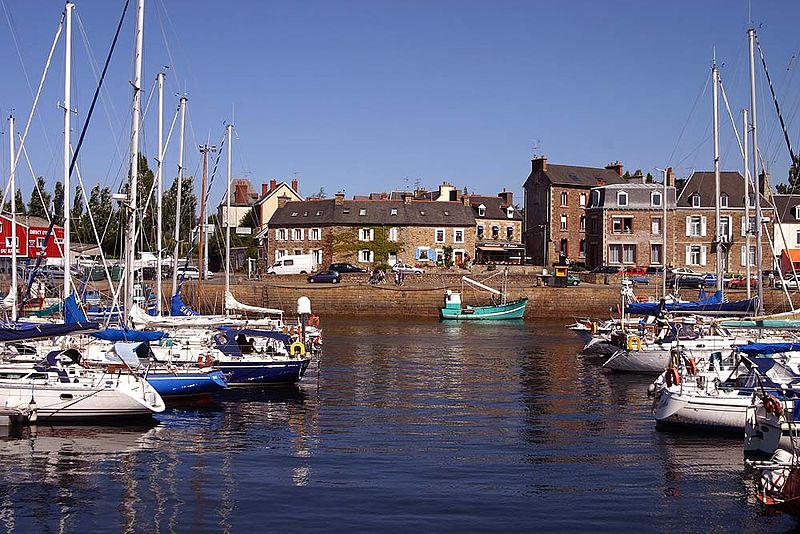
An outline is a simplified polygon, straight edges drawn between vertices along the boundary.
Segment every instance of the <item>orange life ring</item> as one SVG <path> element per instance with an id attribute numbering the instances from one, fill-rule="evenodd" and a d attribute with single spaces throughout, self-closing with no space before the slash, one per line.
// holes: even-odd
<path id="1" fill-rule="evenodd" d="M 320 321 L 318 316 L 312 314 L 312 315 L 309 316 L 308 321 L 308 326 L 317 327 L 319 327 Z"/>
<path id="2" fill-rule="evenodd" d="M 689 374 L 693 376 L 697 375 L 698 371 L 697 364 L 694 358 L 692 357 L 691 357 L 686 360 L 686 367 Z"/>
<path id="3" fill-rule="evenodd" d="M 681 381 L 680 375 L 675 367 L 672 367 L 667 370 L 666 379 L 667 386 L 670 387 L 674 385 L 680 385 Z"/>
<path id="4" fill-rule="evenodd" d="M 778 399 L 772 395 L 767 395 L 763 401 L 764 407 L 767 412 L 768 413 L 779 417 L 783 415 L 783 408 L 780 403 Z"/>
<path id="5" fill-rule="evenodd" d="M 198 358 L 198 366 L 201 367 L 208 367 L 213 365 L 213 359 L 211 355 L 207 354 L 205 355 L 200 355 Z"/>

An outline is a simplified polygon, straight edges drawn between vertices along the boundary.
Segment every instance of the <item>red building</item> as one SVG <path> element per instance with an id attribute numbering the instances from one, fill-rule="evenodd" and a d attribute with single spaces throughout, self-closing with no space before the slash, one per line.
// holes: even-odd
<path id="1" fill-rule="evenodd" d="M 35 260 L 44 248 L 44 256 L 47 260 L 63 260 L 63 248 L 64 228 L 56 225 L 45 249 L 44 247 L 45 239 L 49 225 L 48 221 L 39 217 L 22 215 L 17 215 L 17 255 L 20 261 L 29 260 Z M 12 254 L 12 221 L 10 216 L 3 214 L 0 218 L 0 258 L 10 258 Z"/>

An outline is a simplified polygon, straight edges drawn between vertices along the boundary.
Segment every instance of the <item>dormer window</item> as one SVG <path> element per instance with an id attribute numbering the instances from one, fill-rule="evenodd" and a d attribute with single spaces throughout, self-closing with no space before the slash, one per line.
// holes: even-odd
<path id="1" fill-rule="evenodd" d="M 795 218 L 799 220 L 800 220 L 800 205 L 798 205 L 794 207 Z"/>
<path id="2" fill-rule="evenodd" d="M 726 193 L 722 193 L 720 197 L 720 201 L 719 203 L 721 208 L 727 208 L 729 205 L 729 198 L 727 194 Z"/>
<path id="3" fill-rule="evenodd" d="M 360 216 L 365 216 L 367 213 L 367 209 L 365 208 L 360 208 L 359 213 Z"/>
<path id="4" fill-rule="evenodd" d="M 591 192 L 590 203 L 590 207 L 595 207 L 599 206 L 600 202 L 600 192 L 596 190 Z"/>
<path id="5" fill-rule="evenodd" d="M 424 210 L 420 210 L 420 212 L 419 212 L 421 216 L 425 216 L 425 212 Z"/>
<path id="6" fill-rule="evenodd" d="M 690 203 L 692 207 L 700 207 L 701 205 L 701 198 L 699 194 L 700 193 L 694 193 L 690 198 Z"/>
<path id="7" fill-rule="evenodd" d="M 444 213 L 445 216 L 449 216 L 450 212 L 449 214 L 449 211 L 445 210 Z"/>
<path id="8" fill-rule="evenodd" d="M 478 206 L 478 214 L 480 217 L 484 217 L 485 215 L 486 210 L 486 206 L 482 204 Z"/>
<path id="9" fill-rule="evenodd" d="M 662 197 L 662 193 L 658 191 L 655 191 L 651 193 L 651 206 L 654 207 L 661 207 L 662 205 L 663 198 Z"/>
<path id="10" fill-rule="evenodd" d="M 627 192 L 623 191 L 619 191 L 617 194 L 617 202 L 618 206 L 627 206 L 628 204 L 628 196 Z"/>
<path id="11" fill-rule="evenodd" d="M 294 211 L 296 212 L 292 212 L 291 215 L 291 217 L 296 217 L 298 214 L 298 212 Z"/>
<path id="12" fill-rule="evenodd" d="M 350 213 L 350 209 L 348 208 L 343 208 L 342 213 L 344 214 L 348 214 Z"/>
<path id="13" fill-rule="evenodd" d="M 506 208 L 507 216 L 509 219 L 513 218 L 514 212 L 514 208 L 510 206 Z"/>
<path id="14" fill-rule="evenodd" d="M 321 212 L 322 214 L 321 210 L 319 210 L 316 212 L 316 216 L 321 216 Z"/>
<path id="15" fill-rule="evenodd" d="M 392 216 L 396 216 L 398 212 L 397 208 L 392 208 L 390 212 L 391 217 Z"/>

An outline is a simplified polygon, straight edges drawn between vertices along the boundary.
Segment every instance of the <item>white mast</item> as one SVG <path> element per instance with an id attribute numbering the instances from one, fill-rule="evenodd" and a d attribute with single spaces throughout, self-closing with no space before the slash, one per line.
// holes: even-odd
<path id="1" fill-rule="evenodd" d="M 172 296 L 177 293 L 177 285 L 180 242 L 181 209 L 182 187 L 184 163 L 184 145 L 185 121 L 187 98 L 186 96 L 181 96 L 180 101 L 180 132 L 178 160 L 178 167 L 175 220 L 174 237 L 173 267 Z"/>
<path id="2" fill-rule="evenodd" d="M 64 99 L 63 106 L 64 110 L 63 155 L 63 191 L 64 237 L 62 250 L 64 267 L 63 292 L 63 299 L 67 298 L 71 292 L 70 283 L 70 252 L 71 248 L 70 237 L 70 170 L 69 172 L 71 149 L 70 133 L 71 113 L 71 59 L 72 37 L 72 11 L 75 5 L 67 1 L 65 8 L 66 19 L 65 28 L 65 66 L 64 89 Z M 15 234 L 17 225 L 13 225 Z M 14 197 L 17 191 L 13 191 Z"/>
<path id="3" fill-rule="evenodd" d="M 751 235 L 748 227 L 750 219 L 750 208 L 749 203 L 750 191 L 748 141 L 748 113 L 747 109 L 742 109 L 743 121 L 743 156 L 745 203 L 745 248 L 746 278 L 747 298 L 751 299 L 751 268 L 749 251 L 750 249 L 750 241 Z"/>
<path id="4" fill-rule="evenodd" d="M 663 210 L 662 233 L 662 256 L 661 260 L 662 268 L 662 297 L 666 298 L 667 292 L 667 264 L 666 260 L 667 256 L 667 182 L 671 167 L 662 170 L 663 176 L 663 189 L 662 200 Z"/>
<path id="5" fill-rule="evenodd" d="M 157 235 L 156 239 L 157 243 L 156 290 L 157 306 L 156 310 L 157 316 L 161 316 L 162 298 L 162 270 L 161 272 L 163 239 L 162 225 L 163 179 L 163 160 L 164 156 L 163 139 L 163 93 L 165 72 L 160 72 L 157 77 L 158 93 L 158 124 L 157 141 L 158 149 L 157 172 L 157 198 L 156 231 Z"/>
<path id="6" fill-rule="evenodd" d="M 719 72 L 715 60 L 712 64 L 713 104 L 713 138 L 714 160 L 715 192 L 715 228 L 714 243 L 716 251 L 715 257 L 716 263 L 716 281 L 717 291 L 723 290 L 723 264 L 724 246 L 722 240 L 721 229 L 720 198 L 721 194 L 720 175 L 719 132 L 718 94 L 719 92 Z"/>
<path id="7" fill-rule="evenodd" d="M 758 169 L 758 163 L 759 155 L 757 137 L 756 85 L 755 80 L 755 30 L 751 28 L 747 30 L 750 56 L 749 60 L 750 82 L 750 109 L 753 153 L 753 169 L 752 176 L 754 183 L 755 206 L 756 260 L 758 276 L 758 304 L 757 315 L 761 315 L 763 311 L 763 282 L 762 247 L 762 234 L 761 187 Z"/>
<path id="8" fill-rule="evenodd" d="M 127 318 L 133 306 L 134 273 L 137 208 L 138 166 L 140 117 L 141 113 L 141 80 L 144 10 L 144 0 L 137 0 L 136 7 L 137 14 L 135 36 L 134 75 L 132 82 L 133 92 L 130 156 L 130 170 L 128 200 L 128 224 L 126 238 L 126 259 L 125 280 L 126 284 L 125 299 L 125 313 Z"/>
<path id="9" fill-rule="evenodd" d="M 13 303 L 11 317 L 14 322 L 17 320 L 17 297 L 18 289 L 17 266 L 17 241 L 16 202 L 16 187 L 15 128 L 14 116 L 9 116 L 9 138 L 10 160 L 10 176 L 11 206 L 11 240 L 12 244 L 11 261 L 11 284 L 9 294 Z"/>
<path id="10" fill-rule="evenodd" d="M 231 174 L 232 164 L 232 137 L 233 125 L 228 123 L 227 128 L 228 147 L 227 148 L 227 184 L 226 205 L 225 228 L 225 295 L 227 296 L 230 292 L 230 231 L 231 209 L 231 182 L 232 178 Z"/>

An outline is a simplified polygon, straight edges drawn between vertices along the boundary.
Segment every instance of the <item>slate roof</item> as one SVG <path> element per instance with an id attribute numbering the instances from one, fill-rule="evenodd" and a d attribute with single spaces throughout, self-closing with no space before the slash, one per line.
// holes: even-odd
<path id="1" fill-rule="evenodd" d="M 480 218 L 485 219 L 500 219 L 522 221 L 522 216 L 519 210 L 514 209 L 512 218 L 508 218 L 506 210 L 507 206 L 503 203 L 501 198 L 497 196 L 477 196 L 471 195 L 469 198 L 472 209 L 476 218 L 479 218 L 478 211 L 478 208 L 482 203 L 486 208 L 484 216 Z"/>
<path id="2" fill-rule="evenodd" d="M 287 202 L 285 206 L 277 210 L 269 222 L 269 227 L 363 226 L 450 226 L 459 227 L 474 226 L 475 220 L 472 208 L 459 202 L 414 201 L 407 203 L 389 200 L 376 201 L 362 200 L 344 200 L 342 204 L 335 204 L 335 198 L 297 202 Z"/>
<path id="3" fill-rule="evenodd" d="M 795 206 L 800 206 L 800 196 L 796 195 L 782 195 L 776 194 L 772 196 L 776 209 L 776 217 L 780 223 L 793 224 L 800 224 L 800 220 L 796 216 Z"/>
<path id="4" fill-rule="evenodd" d="M 700 208 L 714 208 L 716 203 L 715 196 L 715 175 L 713 171 L 695 171 L 687 180 L 678 198 L 678 208 L 687 208 L 692 207 L 692 196 L 698 193 L 700 194 Z M 728 208 L 745 208 L 744 194 L 745 188 L 743 176 L 737 171 L 722 171 L 720 175 L 720 184 L 721 194 L 728 194 Z M 766 202 L 762 200 L 762 207 L 768 210 Z"/>
<path id="5" fill-rule="evenodd" d="M 542 174 L 551 184 L 590 188 L 600 185 L 609 184 L 624 183 L 626 182 L 615 170 L 600 168 L 565 165 L 553 164 L 547 163 L 547 167 L 546 171 L 532 171 L 527 179 L 529 180 L 537 174 Z"/>

